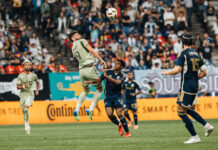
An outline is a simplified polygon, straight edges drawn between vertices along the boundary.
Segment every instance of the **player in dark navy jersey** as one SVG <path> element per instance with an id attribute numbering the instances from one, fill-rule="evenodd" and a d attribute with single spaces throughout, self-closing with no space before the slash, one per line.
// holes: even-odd
<path id="1" fill-rule="evenodd" d="M 187 115 L 188 114 L 193 117 L 196 121 L 200 122 L 204 127 L 206 132 L 205 131 L 205 136 L 209 136 L 212 131 L 213 131 L 214 127 L 208 123 L 195 111 L 191 109 L 194 100 L 197 95 L 198 89 L 198 80 L 206 76 L 207 72 L 202 59 L 199 53 L 195 50 L 191 48 L 193 39 L 192 35 L 188 34 L 184 34 L 182 38 L 183 45 L 184 47 L 182 51 L 178 54 L 178 61 L 176 65 L 172 70 L 168 71 L 164 71 L 163 70 L 162 75 L 173 75 L 177 74 L 181 71 L 181 79 L 180 90 L 178 95 L 177 108 L 178 116 L 182 119 L 185 124 L 185 125 L 192 137 L 187 141 L 183 143 L 196 143 L 200 142 L 200 139 L 195 130 L 192 122 Z"/>
<path id="2" fill-rule="evenodd" d="M 105 101 L 105 106 L 106 112 L 111 121 L 118 126 L 119 134 L 122 136 L 124 134 L 123 129 L 124 127 L 125 133 L 126 131 L 125 137 L 130 137 L 131 135 L 129 131 L 127 122 L 125 118 L 122 113 L 123 109 L 123 102 L 121 90 L 122 90 L 122 84 L 123 84 L 125 80 L 125 75 L 120 71 L 125 67 L 125 63 L 121 60 L 119 60 L 115 62 L 115 64 L 114 69 L 110 70 L 104 70 L 103 73 L 100 78 L 93 81 L 91 81 L 85 82 L 91 84 L 100 82 L 104 80 L 105 80 L 105 98 L 104 103 Z M 117 115 L 119 117 L 120 123 L 114 114 L 113 113 L 115 108 Z"/>
<path id="3" fill-rule="evenodd" d="M 134 124 L 134 129 L 138 129 L 137 109 L 137 105 L 136 96 L 139 94 L 141 94 L 141 89 L 137 82 L 134 80 L 133 79 L 134 77 L 133 72 L 128 72 L 128 81 L 126 81 L 123 83 L 123 87 L 121 88 L 123 88 L 124 96 L 124 111 L 125 117 L 129 120 L 128 125 L 128 127 L 130 127 L 132 126 L 132 122 L 129 116 L 128 111 L 129 110 L 131 110 L 133 113 L 135 125 Z M 136 91 L 137 89 L 137 93 Z"/>

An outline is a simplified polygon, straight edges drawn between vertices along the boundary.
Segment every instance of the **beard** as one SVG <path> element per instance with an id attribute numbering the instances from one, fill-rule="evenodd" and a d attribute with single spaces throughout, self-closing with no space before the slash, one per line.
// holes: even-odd
<path id="1" fill-rule="evenodd" d="M 30 68 L 26 68 L 25 71 L 29 72 L 30 70 Z"/>

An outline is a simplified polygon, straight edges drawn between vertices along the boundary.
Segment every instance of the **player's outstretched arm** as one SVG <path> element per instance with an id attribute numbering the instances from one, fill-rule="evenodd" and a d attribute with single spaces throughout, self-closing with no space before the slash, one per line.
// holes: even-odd
<path id="1" fill-rule="evenodd" d="M 175 66 L 173 69 L 168 71 L 164 70 L 163 70 L 161 74 L 164 75 L 175 75 L 181 72 L 182 71 L 182 67 L 180 66 Z"/>
<path id="2" fill-rule="evenodd" d="M 90 45 L 86 45 L 88 46 L 86 47 L 93 56 L 99 60 L 100 64 L 102 64 L 105 69 L 107 68 L 106 64 L 103 60 L 94 50 Z"/>
<path id="3" fill-rule="evenodd" d="M 39 94 L 39 82 L 36 83 L 36 88 L 35 95 L 38 96 Z"/>

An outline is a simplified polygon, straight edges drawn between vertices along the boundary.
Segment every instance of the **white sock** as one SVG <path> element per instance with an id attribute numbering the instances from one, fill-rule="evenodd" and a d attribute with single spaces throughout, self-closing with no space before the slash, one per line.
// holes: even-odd
<path id="1" fill-rule="evenodd" d="M 88 94 L 88 92 L 83 91 L 80 95 L 78 100 L 77 103 L 75 111 L 78 111 L 79 112 L 81 104 L 82 104 Z"/>
<path id="2" fill-rule="evenodd" d="M 94 109 L 94 108 L 100 99 L 101 98 L 102 92 L 98 91 L 96 91 L 96 93 L 94 95 L 92 103 L 89 109 L 89 111 L 93 111 Z"/>
<path id="3" fill-rule="evenodd" d="M 207 123 L 206 123 L 204 127 L 205 128 L 209 128 L 207 127 L 211 124 Z"/>

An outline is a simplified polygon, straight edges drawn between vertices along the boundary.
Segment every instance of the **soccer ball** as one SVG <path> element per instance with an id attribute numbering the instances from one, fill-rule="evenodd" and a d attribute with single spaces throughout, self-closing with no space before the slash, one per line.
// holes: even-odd
<path id="1" fill-rule="evenodd" d="M 111 20 L 115 20 L 117 16 L 117 10 L 114 8 L 110 8 L 108 9 L 107 9 L 106 13 L 107 17 Z"/>

